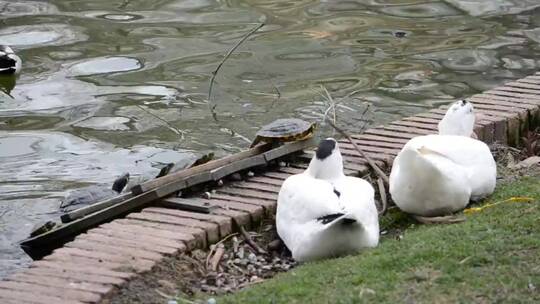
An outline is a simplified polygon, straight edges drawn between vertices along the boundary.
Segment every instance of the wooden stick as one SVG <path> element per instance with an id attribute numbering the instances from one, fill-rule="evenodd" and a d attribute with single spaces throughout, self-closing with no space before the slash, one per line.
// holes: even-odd
<path id="1" fill-rule="evenodd" d="M 217 270 L 219 263 L 221 260 L 225 252 L 225 249 L 223 245 L 222 244 L 218 244 L 220 245 L 217 245 L 217 250 L 216 248 L 215 253 L 213 256 L 210 261 L 210 269 L 215 272 Z"/>
<path id="2" fill-rule="evenodd" d="M 215 120 L 216 120 L 215 107 L 218 105 L 211 105 L 211 96 L 215 80 L 216 77 L 219 71 L 225 62 L 239 46 L 253 34 L 258 30 L 265 25 L 264 23 L 260 23 L 254 28 L 249 32 L 239 41 L 227 52 L 225 56 L 212 73 L 212 76 L 210 82 L 208 94 L 208 100 L 210 107 L 211 113 Z"/>
<path id="3" fill-rule="evenodd" d="M 427 217 L 416 215 L 411 215 L 414 219 L 423 224 L 449 224 L 462 222 L 466 220 L 467 219 L 463 216 L 455 215 L 442 216 L 432 217 Z"/>
<path id="4" fill-rule="evenodd" d="M 377 180 L 377 183 L 381 201 L 381 210 L 379 213 L 381 216 L 385 214 L 387 210 L 387 202 L 386 191 L 383 180 L 379 177 Z"/>
<path id="5" fill-rule="evenodd" d="M 371 158 L 365 153 L 363 151 L 353 140 L 350 135 L 348 135 L 345 131 L 338 127 L 332 122 L 330 120 L 326 121 L 336 130 L 343 136 L 346 137 L 349 141 L 359 153 L 360 155 L 366 159 L 368 163 L 379 177 L 383 179 L 383 180 L 387 185 L 389 184 L 389 180 L 385 173 L 381 170 Z"/>
<path id="6" fill-rule="evenodd" d="M 61 215 L 61 219 L 62 223 L 67 223 L 83 217 L 86 215 L 99 211 L 108 207 L 126 200 L 132 197 L 132 193 L 127 193 L 111 198 L 107 199 L 103 201 L 92 204 Z"/>
<path id="7" fill-rule="evenodd" d="M 266 152 L 271 148 L 271 144 L 263 144 L 265 145 L 260 145 L 245 151 L 238 153 L 219 159 L 210 161 L 201 165 L 190 168 L 186 170 L 179 171 L 135 186 L 131 189 L 134 195 L 139 194 L 187 177 L 193 175 L 218 168 L 243 159 Z"/>
<path id="8" fill-rule="evenodd" d="M 251 237 L 247 232 L 243 226 L 239 226 L 239 228 L 240 232 L 245 239 L 248 244 L 249 245 L 260 254 L 266 254 L 266 251 L 263 249 L 251 239 Z"/>

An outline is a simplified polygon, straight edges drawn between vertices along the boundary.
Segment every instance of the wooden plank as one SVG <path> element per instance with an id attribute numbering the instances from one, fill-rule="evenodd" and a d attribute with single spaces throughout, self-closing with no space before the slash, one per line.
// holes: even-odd
<path id="1" fill-rule="evenodd" d="M 283 156 L 291 154 L 310 147 L 315 146 L 315 140 L 312 136 L 311 138 L 303 140 L 285 144 L 277 148 L 268 151 L 263 154 L 265 158 L 268 162 L 275 159 L 279 158 Z"/>
<path id="2" fill-rule="evenodd" d="M 5 289 L 0 289 L 0 298 L 4 298 L 10 300 L 15 300 L 19 303 L 52 304 L 50 303 L 59 304 L 82 304 L 85 302 L 74 300 L 63 299 L 58 296 L 43 295 L 36 293 L 25 291 Z"/>
<path id="3" fill-rule="evenodd" d="M 164 207 L 169 208 L 190 211 L 204 213 L 210 213 L 214 210 L 218 208 L 218 206 L 213 205 L 209 202 L 205 202 L 200 200 L 192 199 L 187 199 L 175 197 L 168 197 L 158 202 L 157 204 Z"/>
<path id="4" fill-rule="evenodd" d="M 245 169 L 268 164 L 263 154 L 259 155 L 253 156 L 245 159 L 239 160 L 233 163 L 228 164 L 219 168 L 214 169 L 210 171 L 213 180 L 216 181 L 221 179 L 226 176 L 231 174 Z"/>
<path id="5" fill-rule="evenodd" d="M 110 220 L 112 218 L 120 216 L 141 207 L 151 201 L 155 199 L 155 193 L 148 192 L 129 199 L 120 204 L 113 205 L 97 212 L 92 216 L 84 217 L 71 222 L 58 228 L 37 236 L 24 240 L 20 244 L 21 248 L 33 259 L 40 259 L 56 248 L 60 247 L 77 235 L 93 227 Z"/>
<path id="6" fill-rule="evenodd" d="M 63 288 L 81 290 L 93 292 L 101 294 L 108 294 L 112 292 L 115 286 L 105 284 L 93 283 L 86 282 L 74 281 L 64 278 L 56 278 L 48 276 L 40 276 L 28 275 L 23 272 L 10 276 L 9 280 L 20 282 L 24 282 L 44 286 L 59 287 Z"/>
<path id="7" fill-rule="evenodd" d="M 249 157 L 263 153 L 271 149 L 272 145 L 270 144 L 263 144 L 242 152 L 238 153 L 219 159 L 210 161 L 204 164 L 193 167 L 186 170 L 179 171 L 135 186 L 131 190 L 135 196 L 156 188 L 162 186 L 166 185 L 193 175 L 212 170 Z"/>
<path id="8" fill-rule="evenodd" d="M 113 205 L 119 203 L 132 197 L 132 193 L 126 193 L 121 195 L 84 207 L 61 215 L 61 219 L 62 223 L 68 223 L 75 220 Z"/>

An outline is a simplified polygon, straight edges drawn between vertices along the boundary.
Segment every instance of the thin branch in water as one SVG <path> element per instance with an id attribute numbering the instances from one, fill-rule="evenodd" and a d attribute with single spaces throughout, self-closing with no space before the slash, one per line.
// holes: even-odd
<path id="1" fill-rule="evenodd" d="M 181 137 L 181 140 L 185 139 L 184 138 L 184 133 L 185 132 L 181 131 L 173 126 L 167 121 L 165 120 L 141 106 L 139 105 L 135 105 L 139 108 L 146 113 L 152 116 L 166 124 L 166 127 L 170 129 L 173 132 Z"/>
<path id="2" fill-rule="evenodd" d="M 212 105 L 211 99 L 212 93 L 213 88 L 216 76 L 223 65 L 226 61 L 239 46 L 253 34 L 258 30 L 266 24 L 260 23 L 254 28 L 250 31 L 239 41 L 229 50 L 213 72 L 210 81 L 209 89 L 208 94 L 208 98 L 209 106 L 213 117 L 217 122 L 217 116 L 215 112 L 216 105 Z"/>
<path id="3" fill-rule="evenodd" d="M 383 180 L 387 185 L 389 184 L 389 180 L 385 173 L 379 168 L 376 164 L 353 140 L 350 135 L 340 128 L 335 125 L 334 123 L 329 120 L 328 119 L 328 123 L 337 131 L 343 136 L 349 140 L 349 141 L 354 147 L 362 157 L 366 159 L 368 163 L 379 177 L 383 179 Z"/>

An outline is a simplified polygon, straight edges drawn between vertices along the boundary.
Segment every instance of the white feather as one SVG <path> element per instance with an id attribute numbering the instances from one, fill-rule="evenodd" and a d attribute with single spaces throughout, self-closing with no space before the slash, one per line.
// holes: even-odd
<path id="1" fill-rule="evenodd" d="M 471 199 L 478 199 L 491 194 L 494 190 L 496 182 L 496 164 L 488 147 L 485 143 L 463 135 L 441 135 L 454 133 L 471 134 L 474 123 L 474 114 L 467 109 L 471 103 L 463 104 L 461 100 L 450 107 L 444 119 L 439 125 L 440 135 L 431 135 L 415 137 L 406 144 L 395 158 L 390 176 L 390 193 L 397 206 L 405 212 L 425 216 L 436 216 L 448 214 L 465 208 Z M 455 106 L 461 107 L 456 111 Z M 472 116 L 472 125 L 470 121 Z"/>
<path id="2" fill-rule="evenodd" d="M 276 219 L 277 232 L 290 250 L 294 258 L 299 261 L 308 261 L 337 256 L 357 252 L 367 247 L 375 247 L 378 243 L 379 233 L 378 216 L 374 201 L 374 190 L 370 184 L 360 178 L 346 177 L 343 173 L 342 158 L 336 143 L 336 147 L 329 156 L 322 160 L 314 157 L 305 172 L 287 178 L 280 189 L 278 200 Z M 343 214 L 329 223 L 325 224 L 318 218 L 334 214 Z"/>

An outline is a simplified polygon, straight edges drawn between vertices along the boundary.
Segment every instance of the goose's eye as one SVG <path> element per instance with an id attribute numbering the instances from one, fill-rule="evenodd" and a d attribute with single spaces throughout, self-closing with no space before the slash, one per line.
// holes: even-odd
<path id="1" fill-rule="evenodd" d="M 467 101 L 465 100 L 460 101 L 463 103 L 460 105 L 465 106 L 467 103 Z"/>

